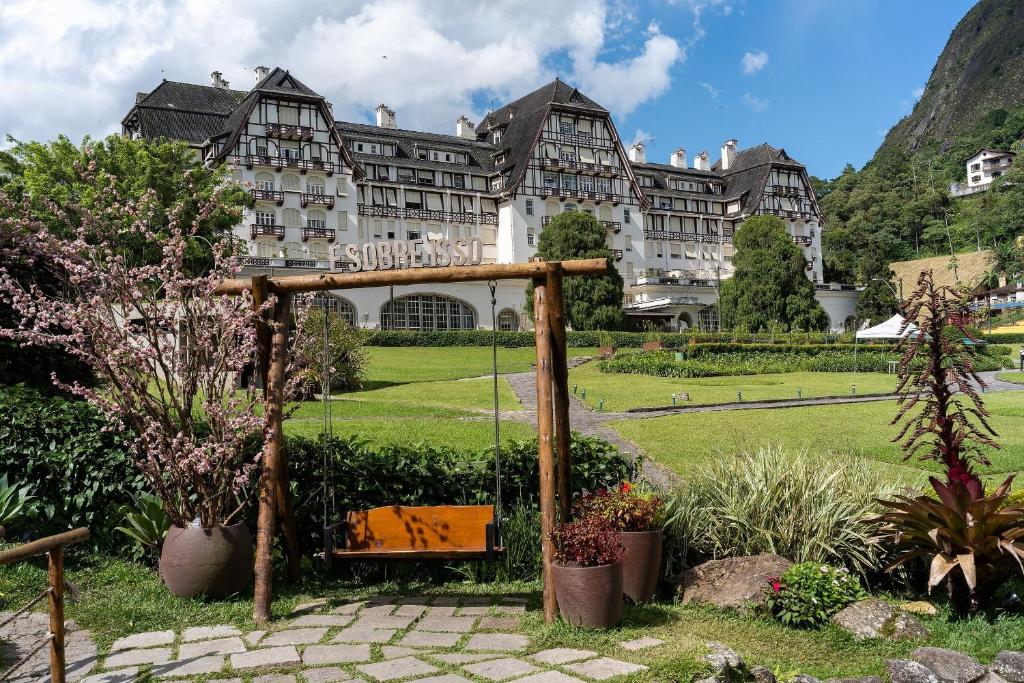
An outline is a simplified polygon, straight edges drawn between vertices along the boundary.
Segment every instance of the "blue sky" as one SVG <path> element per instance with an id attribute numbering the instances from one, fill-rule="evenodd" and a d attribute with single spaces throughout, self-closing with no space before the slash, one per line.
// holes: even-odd
<path id="1" fill-rule="evenodd" d="M 0 95 L 0 136 L 47 140 L 64 133 L 74 140 L 117 132 L 137 93 L 151 90 L 163 79 L 207 84 L 211 70 L 220 70 L 236 89 L 250 89 L 256 65 L 281 66 L 327 97 L 339 119 L 370 122 L 374 108 L 383 101 L 397 111 L 399 127 L 450 133 L 461 113 L 478 122 L 488 109 L 561 76 L 610 109 L 627 145 L 640 137 L 648 143 L 648 160 L 664 161 L 681 145 L 691 157 L 706 147 L 715 159 L 724 139 L 736 137 L 743 148 L 766 141 L 785 148 L 815 175 L 834 178 L 847 162 L 860 166 L 872 156 L 887 129 L 909 112 L 952 28 L 974 2 L 967 0 L 461 0 L 215 0 L 1 0 L 0 9 L 0 69 L 6 84 Z"/>

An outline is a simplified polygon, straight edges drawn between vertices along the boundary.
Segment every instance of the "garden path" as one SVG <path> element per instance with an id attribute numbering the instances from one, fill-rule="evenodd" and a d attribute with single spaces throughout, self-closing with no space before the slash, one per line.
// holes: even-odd
<path id="1" fill-rule="evenodd" d="M 0 629 L 0 661 L 5 669 L 24 658 L 47 637 L 49 630 L 48 614 L 29 612 L 18 617 Z M 81 681 L 97 661 L 97 649 L 88 632 L 79 629 L 73 622 L 69 622 L 65 640 L 66 676 L 68 681 Z M 43 647 L 29 658 L 27 662 L 14 673 L 8 683 L 35 683 L 41 681 L 49 681 L 49 647 Z M 0 612 L 0 623 L 11 617 L 14 612 Z"/>
<path id="2" fill-rule="evenodd" d="M 300 606 L 270 630 L 244 632 L 231 625 L 195 626 L 177 633 L 169 630 L 134 634 L 115 641 L 96 672 L 80 683 L 121 683 L 200 676 L 209 681 L 240 682 L 243 675 L 261 683 L 382 682 L 401 679 L 425 683 L 468 683 L 479 679 L 525 683 L 580 683 L 618 678 L 647 670 L 639 651 L 663 645 L 661 640 L 646 638 L 618 643 L 615 659 L 593 651 L 568 648 L 535 648 L 518 627 L 527 611 L 525 597 L 512 595 L 472 596 L 376 596 L 356 602 L 321 600 Z"/>

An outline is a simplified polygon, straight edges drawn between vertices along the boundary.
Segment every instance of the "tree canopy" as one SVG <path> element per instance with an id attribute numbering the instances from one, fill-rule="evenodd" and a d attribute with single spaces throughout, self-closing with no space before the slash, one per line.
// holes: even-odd
<path id="1" fill-rule="evenodd" d="M 607 244 L 607 230 L 591 215 L 581 211 L 571 211 L 556 215 L 540 234 L 536 254 L 546 260 L 563 260 L 597 258 L 608 258 L 608 273 L 599 277 L 565 277 L 563 291 L 567 324 L 574 330 L 612 330 L 622 327 L 623 280 L 611 259 L 611 252 Z M 527 289 L 526 310 L 533 316 L 533 289 L 532 284 Z"/>
<path id="2" fill-rule="evenodd" d="M 723 282 L 720 299 L 724 326 L 728 328 L 744 327 L 753 332 L 769 330 L 780 324 L 790 330 L 822 330 L 828 327 L 828 317 L 815 297 L 813 284 L 805 275 L 806 261 L 802 250 L 794 244 L 782 220 L 774 216 L 755 216 L 744 221 L 734 236 L 736 252 L 733 261 L 735 271 L 733 276 Z"/>

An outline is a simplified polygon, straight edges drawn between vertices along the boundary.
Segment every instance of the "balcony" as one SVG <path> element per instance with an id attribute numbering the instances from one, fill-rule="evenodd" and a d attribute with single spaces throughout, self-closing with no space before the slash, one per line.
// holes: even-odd
<path id="1" fill-rule="evenodd" d="M 284 195 L 283 191 L 272 190 L 257 188 L 255 188 L 250 191 L 252 198 L 256 201 L 265 201 L 274 202 L 279 206 L 283 205 Z"/>
<path id="2" fill-rule="evenodd" d="M 619 234 L 621 231 L 621 223 L 616 221 L 604 220 L 597 221 L 608 231 L 614 234 Z"/>
<path id="3" fill-rule="evenodd" d="M 854 284 L 828 283 L 818 283 L 814 285 L 815 290 L 820 291 L 858 291 L 858 286 Z"/>
<path id="4" fill-rule="evenodd" d="M 278 171 L 287 168 L 297 169 L 303 174 L 310 170 L 322 171 L 331 177 L 335 171 L 335 163 L 318 159 L 302 159 L 263 155 L 248 155 L 243 157 L 235 156 L 235 164 L 244 164 L 248 168 L 255 166 L 271 167 Z"/>
<path id="5" fill-rule="evenodd" d="M 334 228 L 318 227 L 304 227 L 302 230 L 302 239 L 304 242 L 310 239 L 325 239 L 333 243 L 336 237 L 336 232 Z"/>
<path id="6" fill-rule="evenodd" d="M 250 224 L 250 230 L 251 240 L 261 236 L 271 236 L 275 237 L 279 240 L 283 240 L 285 236 L 285 226 L 274 224 Z"/>
<path id="7" fill-rule="evenodd" d="M 296 125 L 273 123 L 266 123 L 265 128 L 267 137 L 296 140 L 311 140 L 313 137 L 313 127 Z"/>
<path id="8" fill-rule="evenodd" d="M 780 185 L 772 185 L 768 187 L 773 194 L 784 197 L 802 197 L 806 195 L 802 187 L 796 187 Z"/>
<path id="9" fill-rule="evenodd" d="M 300 202 L 302 207 L 304 208 L 311 204 L 314 205 L 324 206 L 328 208 L 334 208 L 335 200 L 333 196 L 320 193 L 300 193 Z"/>
<path id="10" fill-rule="evenodd" d="M 691 276 L 683 276 L 647 275 L 635 279 L 629 285 L 634 287 L 653 286 L 686 287 L 712 287 L 714 283 L 710 279 Z"/>
<path id="11" fill-rule="evenodd" d="M 715 244 L 730 244 L 734 241 L 732 235 L 706 234 L 702 234 L 681 232 L 649 229 L 644 229 L 644 235 L 645 239 L 659 240 L 682 241 Z"/>
<path id="12" fill-rule="evenodd" d="M 813 242 L 813 238 L 811 236 L 799 235 L 793 235 L 792 239 L 795 244 L 802 246 L 811 246 Z"/>
<path id="13" fill-rule="evenodd" d="M 329 262 L 325 261 L 320 261 L 313 259 L 284 259 L 284 267 L 289 268 L 316 269 L 325 269 L 329 268 Z"/>
<path id="14" fill-rule="evenodd" d="M 813 271 L 814 267 L 814 261 L 815 260 L 811 259 L 806 261 L 806 266 L 805 268 L 807 272 Z"/>
<path id="15" fill-rule="evenodd" d="M 545 131 L 542 136 L 543 140 L 552 142 L 610 149 L 614 147 L 612 140 L 595 138 L 593 135 L 580 133 L 563 133 L 559 132 Z"/>
<path id="16" fill-rule="evenodd" d="M 417 207 L 406 207 L 371 205 L 360 203 L 357 207 L 358 215 L 385 218 L 422 220 L 459 223 L 478 223 L 486 225 L 497 225 L 498 217 L 496 213 L 449 212 L 441 210 L 424 209 Z"/>
<path id="17" fill-rule="evenodd" d="M 262 268 L 293 268 L 327 270 L 332 266 L 328 260 L 304 259 L 289 259 L 277 257 L 244 257 L 240 259 L 240 263 L 243 267 Z"/>
<path id="18" fill-rule="evenodd" d="M 819 217 L 812 212 L 769 208 L 763 208 L 759 209 L 761 213 L 779 216 L 779 217 L 800 220 L 815 220 Z"/>
<path id="19" fill-rule="evenodd" d="M 624 254 L 623 250 L 619 249 L 610 249 L 611 253 L 615 260 L 616 261 L 621 261 Z"/>

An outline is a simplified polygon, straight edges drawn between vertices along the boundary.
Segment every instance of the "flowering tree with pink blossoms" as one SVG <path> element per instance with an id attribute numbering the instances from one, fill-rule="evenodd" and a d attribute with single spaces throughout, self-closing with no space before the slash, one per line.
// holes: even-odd
<path id="1" fill-rule="evenodd" d="M 217 246 L 213 268 L 199 276 L 187 274 L 186 251 L 200 225 L 217 207 L 216 200 L 200 200 L 198 212 L 176 205 L 169 211 L 170 221 L 157 231 L 151 227 L 158 206 L 151 192 L 135 202 L 118 194 L 113 178 L 95 174 L 92 166 L 80 170 L 85 181 L 95 184 L 100 201 L 93 207 L 49 205 L 65 233 L 57 236 L 33 212 L 28 202 L 16 202 L 0 193 L 0 298 L 16 312 L 17 323 L 0 334 L 21 344 L 61 347 L 91 367 L 99 383 L 91 388 L 78 383 L 60 386 L 97 406 L 110 420 L 110 428 L 130 430 L 136 462 L 174 524 L 183 527 L 195 522 L 206 528 L 230 523 L 245 506 L 266 428 L 261 393 L 253 389 L 235 389 L 235 380 L 256 357 L 256 323 L 273 305 L 273 299 L 256 309 L 250 296 L 227 297 L 215 294 L 216 285 L 238 273 L 239 264 L 228 241 Z M 154 264 L 134 263 L 130 251 L 117 247 L 142 240 L 158 248 L 163 256 Z"/>

